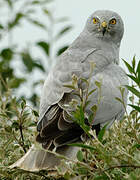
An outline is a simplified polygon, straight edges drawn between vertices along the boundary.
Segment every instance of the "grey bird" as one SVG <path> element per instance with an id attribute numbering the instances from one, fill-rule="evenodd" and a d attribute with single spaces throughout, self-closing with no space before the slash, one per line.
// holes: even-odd
<path id="1" fill-rule="evenodd" d="M 102 80 L 101 87 L 101 100 L 95 117 L 92 124 L 93 129 L 95 129 L 97 134 L 102 127 L 106 124 L 108 124 L 108 128 L 115 120 L 121 120 L 124 115 L 124 107 L 120 102 L 116 100 L 116 97 L 121 98 L 121 94 L 119 87 L 129 84 L 124 70 L 119 65 L 119 50 L 124 31 L 124 25 L 120 16 L 115 12 L 107 10 L 98 10 L 89 17 L 87 21 L 84 29 L 78 37 L 59 58 L 55 66 L 51 70 L 44 84 L 41 98 L 40 109 L 40 115 L 37 127 L 38 134 L 36 140 L 41 143 L 43 148 L 51 150 L 56 149 L 56 152 L 69 157 L 74 158 L 76 155 L 78 148 L 67 146 L 68 143 L 80 141 L 83 133 L 83 130 L 75 123 L 71 120 L 70 115 L 72 117 L 70 103 L 75 97 L 73 90 L 64 85 L 71 85 L 72 81 L 72 76 L 75 75 L 78 79 L 83 78 L 88 79 L 90 75 L 91 75 L 91 79 L 90 90 L 96 88 L 95 81 L 99 81 Z M 10 167 L 19 167 L 26 170 L 35 171 L 42 169 L 51 168 L 59 164 L 60 160 L 52 154 L 47 152 L 42 149 L 37 149 L 34 144 L 29 151 L 19 160 Z M 89 117 L 91 113 L 91 107 L 93 104 L 97 104 L 98 100 L 99 92 L 95 91 L 90 97 L 90 103 L 85 110 L 86 117 Z M 95 63 L 95 67 L 92 74 L 90 74 L 90 63 Z M 124 95 L 124 102 L 127 103 L 127 91 L 125 88 Z"/>

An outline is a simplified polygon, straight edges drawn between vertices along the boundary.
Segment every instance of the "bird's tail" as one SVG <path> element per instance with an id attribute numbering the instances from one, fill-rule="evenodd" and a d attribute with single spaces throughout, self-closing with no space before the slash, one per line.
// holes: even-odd
<path id="1" fill-rule="evenodd" d="M 14 168 L 17 167 L 24 170 L 29 171 L 37 171 L 45 169 L 53 169 L 61 163 L 61 159 L 59 157 L 52 153 L 48 152 L 45 150 L 38 148 L 34 145 L 32 145 L 32 146 L 26 154 L 20 159 L 10 166 L 10 168 Z M 77 152 L 79 148 L 77 147 L 67 146 L 63 146 L 65 147 L 60 147 L 60 148 L 56 150 L 56 154 L 57 153 L 71 159 L 75 159 Z"/>

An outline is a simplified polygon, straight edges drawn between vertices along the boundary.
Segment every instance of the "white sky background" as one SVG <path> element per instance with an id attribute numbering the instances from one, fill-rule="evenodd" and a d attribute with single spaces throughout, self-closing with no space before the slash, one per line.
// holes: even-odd
<path id="1" fill-rule="evenodd" d="M 121 45 L 120 54 L 120 58 L 124 58 L 128 61 L 133 58 L 134 53 L 139 60 L 140 56 L 140 1 L 138 0 L 114 0 L 116 1 L 110 0 L 60 0 L 56 0 L 56 14 L 59 16 L 65 16 L 63 15 L 70 17 L 70 19 L 74 27 L 73 31 L 64 38 L 68 38 L 71 41 L 75 39 L 79 34 L 79 33 L 83 28 L 85 24 L 87 17 L 91 14 L 96 10 L 101 9 L 106 9 L 115 11 L 119 14 L 120 14 L 124 22 L 125 27 L 125 31 L 123 39 Z"/>
<path id="2" fill-rule="evenodd" d="M 95 11 L 99 9 L 106 9 L 116 11 L 122 18 L 124 22 L 125 27 L 125 31 L 123 39 L 121 44 L 120 53 L 120 65 L 125 69 L 124 65 L 121 59 L 122 58 L 126 60 L 130 63 L 130 61 L 135 54 L 138 61 L 140 58 L 140 0 L 114 0 L 116 1 L 110 0 L 54 0 L 54 2 L 49 4 L 49 9 L 53 11 L 54 15 L 59 18 L 62 17 L 68 17 L 69 19 L 68 24 L 72 24 L 73 28 L 70 32 L 65 35 L 55 46 L 60 47 L 65 44 L 69 44 L 73 42 L 83 29 L 83 28 L 88 17 L 90 15 Z M 12 39 L 17 42 L 24 47 L 24 45 L 28 42 L 32 41 L 36 42 L 36 40 L 43 40 L 47 39 L 46 33 L 43 32 L 32 26 L 27 23 L 28 24 L 23 24 L 23 26 L 16 30 L 16 36 Z M 41 79 L 42 74 L 38 74 L 35 70 L 34 76 L 39 78 L 37 79 Z M 36 57 L 38 57 L 40 52 L 39 52 L 35 50 L 34 53 Z M 17 64 L 17 71 L 23 68 L 18 66 L 18 61 Z M 59 29 L 64 26 L 62 26 L 55 27 Z M 22 91 L 27 88 L 23 87 Z M 42 19 L 42 21 L 46 21 L 46 19 Z"/>

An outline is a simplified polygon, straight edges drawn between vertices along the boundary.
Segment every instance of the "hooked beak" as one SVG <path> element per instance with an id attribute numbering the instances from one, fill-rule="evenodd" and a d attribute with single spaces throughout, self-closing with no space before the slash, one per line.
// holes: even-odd
<path id="1" fill-rule="evenodd" d="M 105 21 L 104 20 L 101 24 L 102 32 L 104 37 L 104 35 L 107 29 L 107 22 Z"/>

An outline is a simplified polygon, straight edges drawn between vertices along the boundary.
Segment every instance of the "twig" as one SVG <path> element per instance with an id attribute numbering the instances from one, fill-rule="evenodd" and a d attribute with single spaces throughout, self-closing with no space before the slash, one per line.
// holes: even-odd
<path id="1" fill-rule="evenodd" d="M 3 78 L 0 73 L 0 79 L 6 90 L 8 90 L 8 87 Z"/>
<path id="2" fill-rule="evenodd" d="M 121 168 L 125 167 L 130 168 L 140 168 L 140 166 L 130 165 L 120 165 L 116 166 L 113 166 L 105 169 L 103 172 L 113 169 L 117 168 Z"/>
<path id="3" fill-rule="evenodd" d="M 20 125 L 19 128 L 22 141 L 22 147 L 25 153 L 26 153 L 26 150 L 24 146 L 24 140 L 22 128 L 22 125 Z"/>

